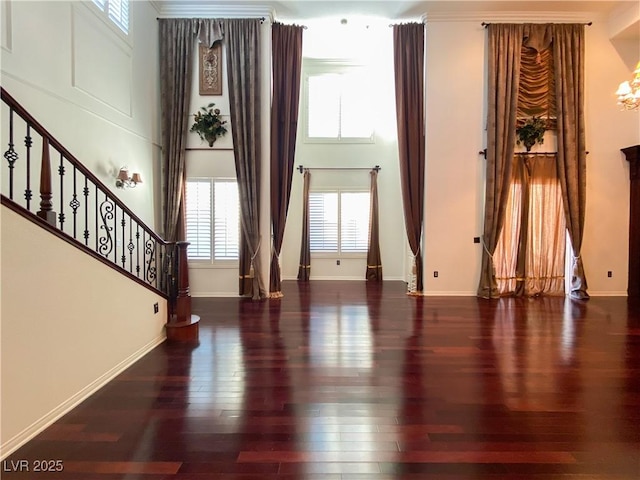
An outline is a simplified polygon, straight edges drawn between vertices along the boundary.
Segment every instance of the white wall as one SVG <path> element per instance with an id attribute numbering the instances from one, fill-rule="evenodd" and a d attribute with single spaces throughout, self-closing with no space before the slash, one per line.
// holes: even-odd
<path id="1" fill-rule="evenodd" d="M 130 34 L 126 36 L 98 15 L 97 8 L 90 2 L 62 1 L 2 1 L 1 85 L 74 155 L 111 189 L 148 225 L 155 228 L 158 209 L 154 208 L 156 188 L 159 184 L 159 98 L 157 13 L 148 2 L 130 2 Z M 120 167 L 125 165 L 141 174 L 145 184 L 134 189 L 119 190 L 115 188 L 114 179 Z"/>
<path id="2" fill-rule="evenodd" d="M 311 168 L 311 191 L 336 189 L 340 187 L 368 191 L 370 187 L 370 169 L 376 165 L 381 167 L 378 177 L 380 244 L 384 280 L 404 280 L 407 245 L 402 208 L 395 114 L 395 95 L 393 87 L 393 75 L 392 32 L 387 22 L 376 22 L 372 19 L 341 25 L 339 18 L 321 22 L 309 22 L 303 38 L 303 48 L 306 55 L 312 58 L 346 59 L 369 63 L 369 89 L 374 92 L 371 101 L 374 106 L 374 143 L 339 144 L 309 143 L 304 139 L 304 99 L 301 95 L 296 150 L 296 164 Z M 301 241 L 303 176 L 295 170 L 281 258 L 283 279 L 296 279 L 298 271 Z M 366 271 L 366 254 L 349 254 L 337 255 L 312 253 L 310 279 L 341 279 L 364 280 Z"/>
<path id="3" fill-rule="evenodd" d="M 164 326 L 168 317 L 166 299 L 136 283 L 3 206 L 1 210 L 1 312 L 1 388 L 2 394 L 0 440 L 2 455 L 6 456 L 65 413 L 165 339 Z M 159 313 L 153 314 L 153 304 L 158 303 Z"/>
<path id="4" fill-rule="evenodd" d="M 481 257 L 481 244 L 473 244 L 473 238 L 482 235 L 484 188 L 484 158 L 477 153 L 484 148 L 485 134 L 485 98 L 486 32 L 479 22 L 441 21 L 426 24 L 426 151 L 424 280 L 426 294 L 447 294 L 474 295 L 477 289 Z M 438 278 L 434 277 L 433 271 L 438 271 Z"/>

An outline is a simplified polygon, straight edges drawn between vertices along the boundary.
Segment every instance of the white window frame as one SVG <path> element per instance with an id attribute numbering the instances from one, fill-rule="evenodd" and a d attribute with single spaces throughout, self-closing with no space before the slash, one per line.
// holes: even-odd
<path id="1" fill-rule="evenodd" d="M 91 2 L 98 11 L 100 18 L 109 25 L 116 28 L 119 33 L 127 37 L 129 36 L 131 24 L 131 6 L 133 2 L 130 0 L 91 0 Z M 120 8 L 114 7 L 112 10 L 112 5 L 116 4 L 120 5 Z M 122 16 L 126 17 L 126 22 L 121 21 Z M 113 11 L 117 9 L 117 16 Z M 124 9 L 121 7 L 125 6 Z"/>
<path id="2" fill-rule="evenodd" d="M 305 143 L 334 144 L 368 144 L 375 143 L 375 125 L 372 123 L 370 135 L 365 137 L 346 137 L 342 136 L 340 123 L 342 118 L 342 106 L 338 117 L 339 124 L 337 137 L 313 137 L 309 135 L 310 101 L 309 77 L 333 74 L 342 75 L 347 75 L 351 73 L 355 73 L 366 74 L 366 66 L 352 61 L 336 60 L 313 59 L 305 58 L 303 61 L 302 103 L 303 107 L 302 123 L 303 133 L 302 138 Z M 371 97 L 369 104 L 374 105 L 373 95 L 366 95 L 367 88 L 371 86 L 372 82 L 362 85 L 361 91 L 364 92 L 366 98 Z M 372 116 L 368 114 L 363 115 L 367 120 L 371 120 Z"/>
<path id="3" fill-rule="evenodd" d="M 333 193 L 337 194 L 338 201 L 337 222 L 337 246 L 336 250 L 314 250 L 311 248 L 310 252 L 312 257 L 323 258 L 339 256 L 342 258 L 366 258 L 368 247 L 368 235 L 371 227 L 370 222 L 370 205 L 366 211 L 368 225 L 367 230 L 367 246 L 362 250 L 342 250 L 342 194 L 363 193 L 368 194 L 370 199 L 370 191 L 366 189 L 346 188 L 331 188 L 329 189 L 315 189 L 310 192 L 310 195 L 317 194 L 322 194 Z M 312 226 L 310 217 L 310 230 Z"/>
<path id="4" fill-rule="evenodd" d="M 210 248 L 211 255 L 209 259 L 195 258 L 188 258 L 190 268 L 237 268 L 239 262 L 240 246 L 239 236 L 240 234 L 240 207 L 238 201 L 238 257 L 234 258 L 215 258 L 215 194 L 216 184 L 227 183 L 232 183 L 237 185 L 237 181 L 235 178 L 209 177 L 189 177 L 186 182 L 201 182 L 210 184 L 210 214 L 211 226 L 210 237 L 211 241 Z M 187 233 L 187 242 L 189 237 Z"/>

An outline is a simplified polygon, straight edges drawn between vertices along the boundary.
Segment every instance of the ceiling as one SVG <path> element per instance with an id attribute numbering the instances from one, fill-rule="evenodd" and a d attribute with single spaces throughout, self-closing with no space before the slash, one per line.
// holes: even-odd
<path id="1" fill-rule="evenodd" d="M 503 19 L 514 22 L 517 17 L 521 21 L 564 21 L 590 21 L 589 15 L 597 15 L 601 18 L 612 18 L 619 26 L 611 35 L 640 41 L 640 9 L 638 0 L 539 0 L 534 2 L 529 0 L 428 0 L 424 1 L 408 0 L 150 0 L 161 17 L 217 16 L 240 17 L 265 16 L 283 21 L 301 21 L 331 17 L 373 16 L 391 20 L 410 20 L 448 18 L 459 18 L 476 19 L 485 17 L 489 21 Z"/>

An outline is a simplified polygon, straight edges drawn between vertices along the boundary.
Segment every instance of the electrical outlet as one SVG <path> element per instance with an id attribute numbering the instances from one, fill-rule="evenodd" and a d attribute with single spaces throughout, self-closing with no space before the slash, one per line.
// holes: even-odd
<path id="1" fill-rule="evenodd" d="M 475 237 L 474 236 L 473 241 L 475 244 L 479 244 L 480 242 L 480 237 Z"/>
<path id="2" fill-rule="evenodd" d="M 434 271 L 433 276 L 435 277 L 433 278 L 438 278 L 438 271 Z"/>
<path id="3" fill-rule="evenodd" d="M 156 301 L 153 306 L 154 314 L 157 314 L 159 311 L 159 305 Z"/>
<path id="4" fill-rule="evenodd" d="M 612 276 L 612 271 L 608 271 L 607 274 L 607 275 L 610 279 Z"/>
<path id="5" fill-rule="evenodd" d="M 338 258 L 336 261 L 336 265 L 338 265 L 338 267 L 341 263 L 341 262 Z"/>

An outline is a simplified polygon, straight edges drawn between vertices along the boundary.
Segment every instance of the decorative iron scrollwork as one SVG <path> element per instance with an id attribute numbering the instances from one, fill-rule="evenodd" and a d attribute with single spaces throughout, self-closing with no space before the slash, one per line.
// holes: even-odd
<path id="1" fill-rule="evenodd" d="M 100 204 L 100 216 L 103 224 L 100 226 L 100 230 L 104 230 L 105 235 L 98 238 L 99 245 L 98 248 L 98 253 L 106 257 L 113 251 L 114 241 L 111 232 L 114 229 L 106 223 L 114 218 L 114 204 L 107 199 Z"/>
<path id="2" fill-rule="evenodd" d="M 155 282 L 157 273 L 155 263 L 155 258 L 156 242 L 152 239 L 148 239 L 145 243 L 145 257 L 149 258 L 145 261 L 147 268 L 146 267 L 145 278 L 146 282 L 152 284 Z"/>
<path id="3" fill-rule="evenodd" d="M 80 206 L 80 203 L 77 198 L 77 194 L 75 193 L 74 192 L 72 200 L 70 201 L 69 205 L 72 209 L 73 210 L 73 214 L 76 215 L 77 211 Z"/>
<path id="4" fill-rule="evenodd" d="M 11 168 L 13 170 L 15 162 L 19 159 L 19 155 L 15 152 L 13 143 L 9 143 L 9 149 L 4 153 L 4 157 L 8 162 L 10 170 Z"/>

